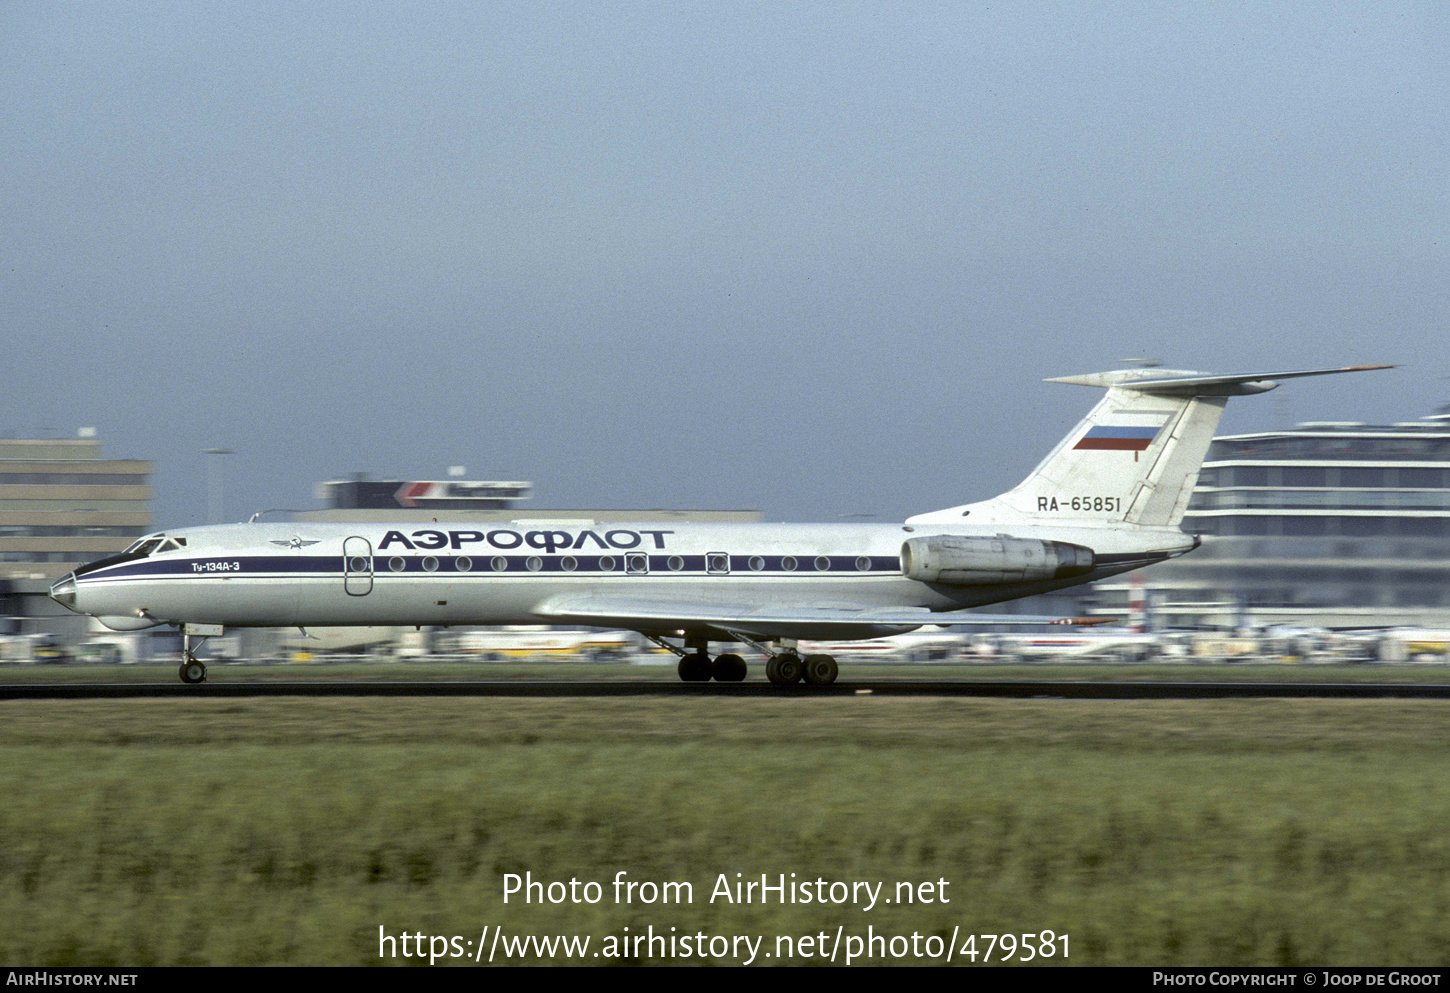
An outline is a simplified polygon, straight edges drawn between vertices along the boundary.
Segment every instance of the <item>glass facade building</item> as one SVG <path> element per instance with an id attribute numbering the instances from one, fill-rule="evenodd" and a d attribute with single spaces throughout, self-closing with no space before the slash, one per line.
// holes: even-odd
<path id="1" fill-rule="evenodd" d="M 1144 575 L 1159 604 L 1179 608 L 1177 622 L 1192 623 L 1193 607 L 1239 602 L 1259 616 L 1324 624 L 1338 611 L 1425 623 L 1441 613 L 1450 621 L 1450 410 L 1418 421 L 1379 426 L 1342 422 L 1310 422 L 1288 430 L 1222 437 L 1214 440 L 1182 527 L 1205 538 L 1202 547 L 1184 558 L 1147 570 Z M 1101 584 L 1105 607 L 1121 584 Z"/>

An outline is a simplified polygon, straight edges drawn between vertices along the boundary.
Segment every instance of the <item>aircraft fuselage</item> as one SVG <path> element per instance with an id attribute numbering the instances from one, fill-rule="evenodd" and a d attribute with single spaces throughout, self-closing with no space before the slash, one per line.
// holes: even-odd
<path id="1" fill-rule="evenodd" d="M 486 524 L 237 524 L 166 531 L 169 547 L 129 559 L 124 555 L 82 567 L 73 574 L 74 590 L 60 595 L 70 608 L 102 618 L 234 626 L 487 625 L 548 622 L 543 606 L 564 595 L 605 591 L 644 600 L 685 598 L 716 602 L 849 604 L 951 610 L 993 603 L 1100 578 L 1189 551 L 1196 541 L 1174 528 L 1044 527 L 1042 537 L 1085 545 L 1096 553 L 1095 569 L 1067 580 L 967 586 L 917 582 L 902 575 L 902 541 L 926 535 L 992 535 L 995 529 L 906 525 L 702 524 L 646 522 L 582 526 Z M 1016 528 L 1014 537 L 1034 538 L 1033 528 Z"/>

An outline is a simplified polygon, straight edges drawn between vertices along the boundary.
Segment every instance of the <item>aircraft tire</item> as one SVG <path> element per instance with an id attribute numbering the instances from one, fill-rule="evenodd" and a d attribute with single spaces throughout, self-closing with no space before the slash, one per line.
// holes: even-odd
<path id="1" fill-rule="evenodd" d="M 207 677 L 206 665 L 199 661 L 194 660 L 182 663 L 179 669 L 179 676 L 184 683 L 193 684 L 198 684 L 205 681 Z"/>
<path id="2" fill-rule="evenodd" d="M 744 660 L 740 655 L 732 653 L 718 655 L 712 665 L 712 676 L 718 682 L 743 682 L 747 674 L 747 666 Z"/>
<path id="3" fill-rule="evenodd" d="M 786 686 L 793 685 L 801 680 L 803 667 L 799 656 L 787 653 L 773 656 L 767 666 L 767 677 L 773 685 Z"/>
<path id="4" fill-rule="evenodd" d="M 678 673 L 681 680 L 689 682 L 704 682 L 710 680 L 712 673 L 712 666 L 708 655 L 701 653 L 694 653 L 680 657 Z"/>
<path id="5" fill-rule="evenodd" d="M 836 681 L 838 674 L 838 666 L 836 661 L 832 656 L 824 654 L 814 654 L 806 657 L 802 662 L 803 675 L 806 683 L 815 686 L 823 686 L 832 684 Z"/>

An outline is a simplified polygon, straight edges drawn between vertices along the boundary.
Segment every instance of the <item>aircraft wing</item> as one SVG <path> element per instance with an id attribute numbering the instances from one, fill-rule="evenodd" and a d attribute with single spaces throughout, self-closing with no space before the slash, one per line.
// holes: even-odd
<path id="1" fill-rule="evenodd" d="M 535 608 L 533 613 L 546 623 L 566 623 L 630 629 L 659 634 L 672 634 L 677 630 L 702 626 L 764 638 L 865 638 L 904 633 L 925 625 L 954 626 L 1035 626 L 1071 623 L 1097 623 L 1097 619 L 1015 614 L 987 614 L 970 611 L 933 612 L 925 608 L 888 607 L 842 602 L 790 605 L 698 600 L 683 598 L 668 600 L 589 594 L 554 598 Z"/>

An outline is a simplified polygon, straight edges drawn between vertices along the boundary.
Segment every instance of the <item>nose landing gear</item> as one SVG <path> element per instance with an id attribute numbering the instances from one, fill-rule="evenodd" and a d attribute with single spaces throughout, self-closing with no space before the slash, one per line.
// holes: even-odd
<path id="1" fill-rule="evenodd" d="M 196 658 L 192 650 L 191 643 L 192 636 L 183 626 L 183 646 L 182 661 L 178 671 L 181 681 L 188 684 L 198 684 L 204 682 L 207 678 L 207 667 L 203 662 Z M 204 641 L 205 637 L 200 638 Z"/>

